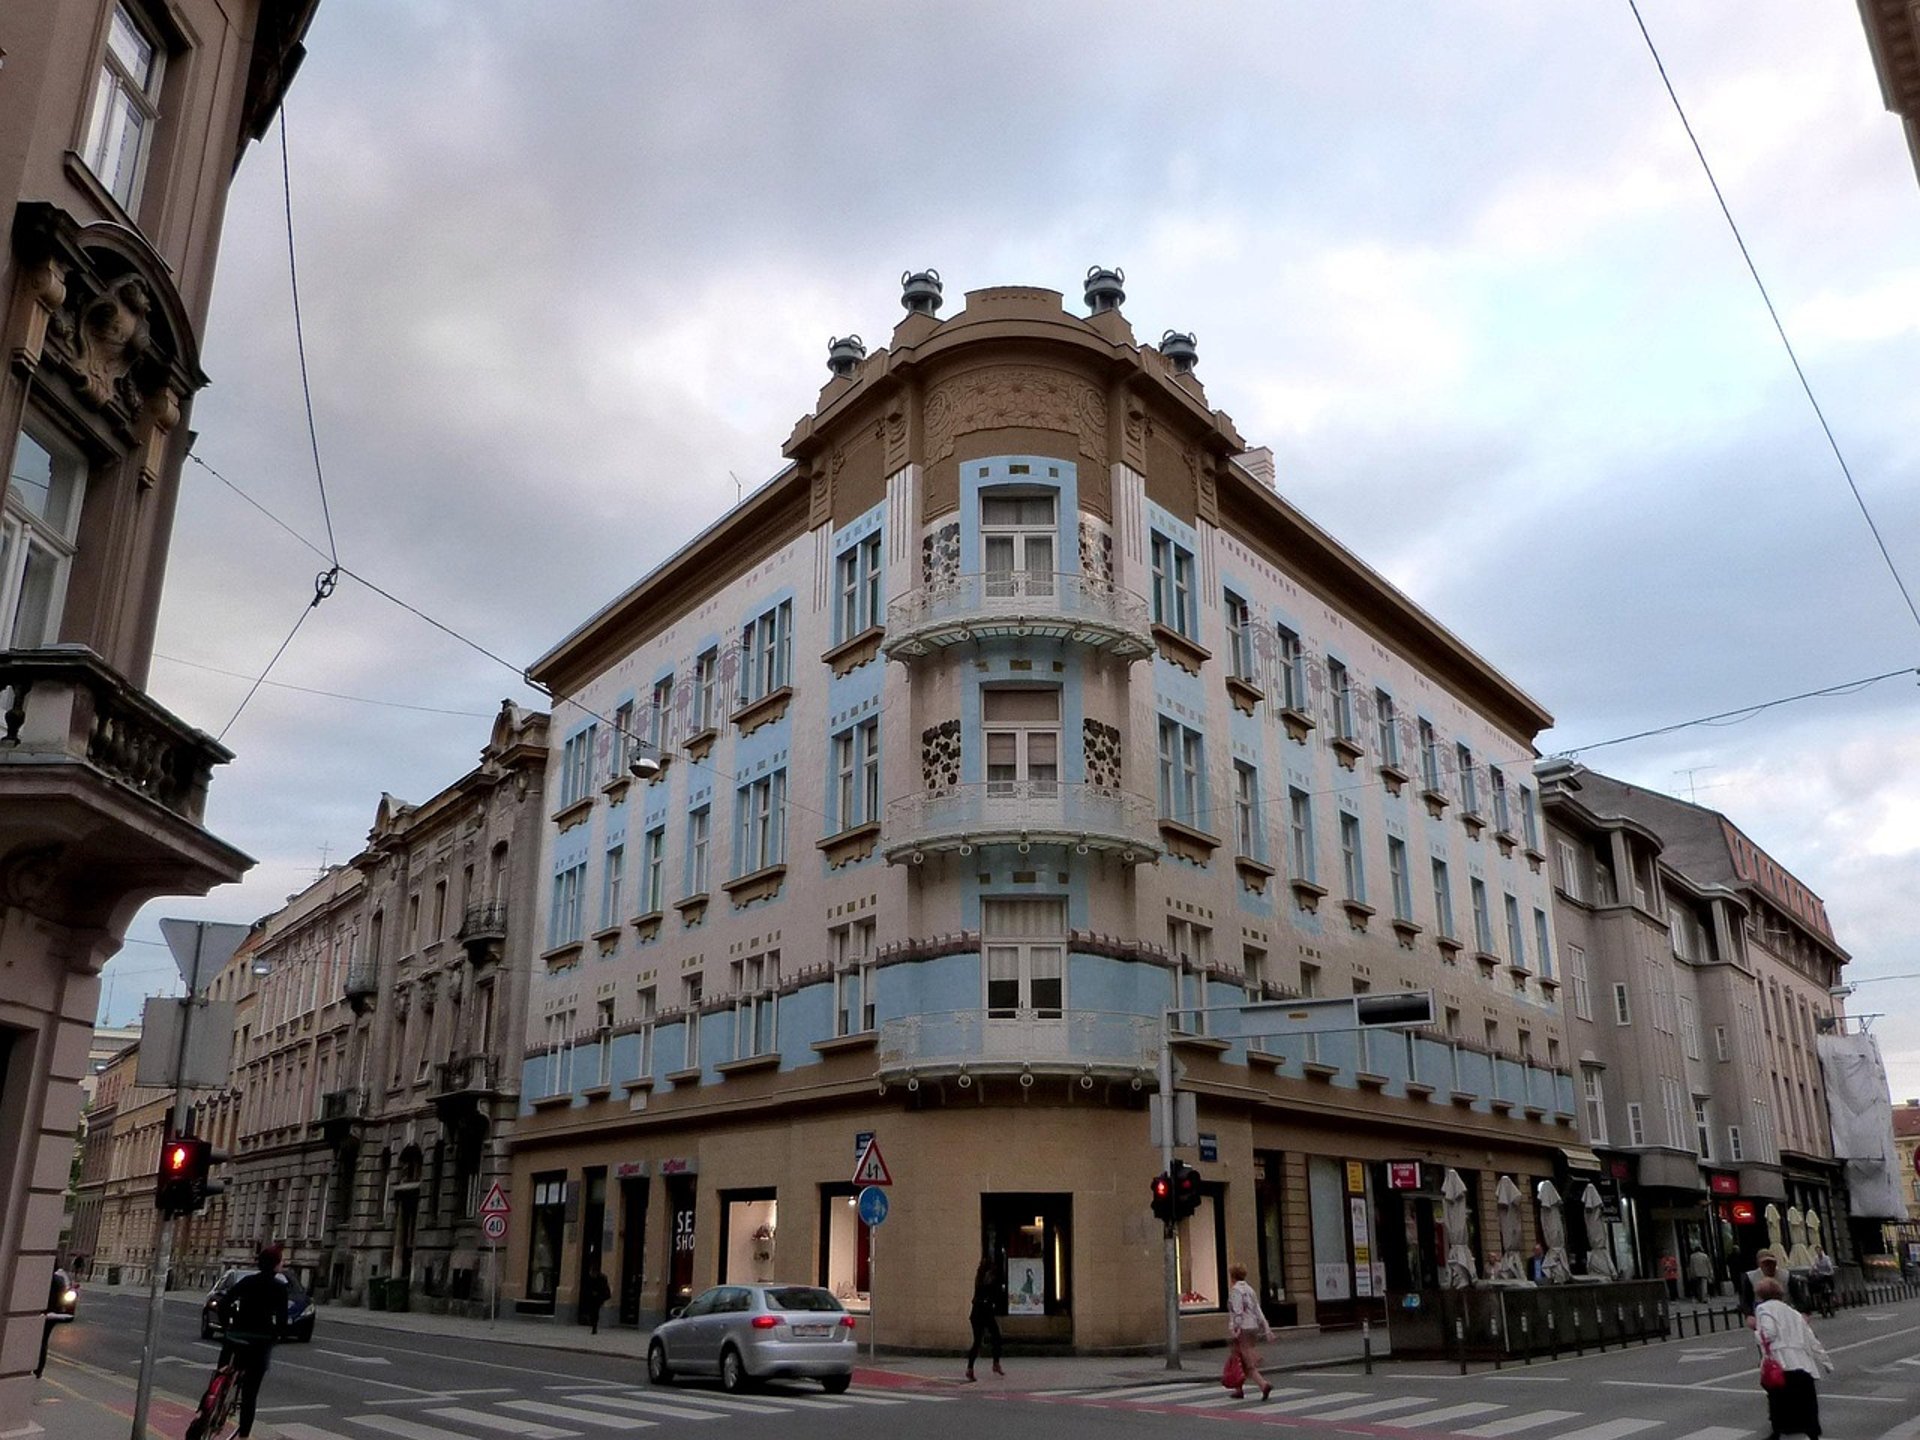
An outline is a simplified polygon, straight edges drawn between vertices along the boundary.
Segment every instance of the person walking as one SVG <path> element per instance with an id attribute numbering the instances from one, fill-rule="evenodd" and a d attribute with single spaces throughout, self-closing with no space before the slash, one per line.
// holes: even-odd
<path id="1" fill-rule="evenodd" d="M 1691 1250 L 1687 1264 L 1687 1270 L 1696 1301 L 1707 1303 L 1713 1276 L 1712 1262 L 1703 1249 L 1696 1245 Z"/>
<path id="2" fill-rule="evenodd" d="M 1753 1318 L 1757 1304 L 1757 1288 L 1764 1280 L 1778 1280 L 1779 1256 L 1770 1250 L 1763 1250 L 1758 1255 L 1755 1268 L 1744 1273 L 1741 1300 L 1741 1310 L 1747 1318 L 1748 1327 L 1752 1328 Z"/>
<path id="3" fill-rule="evenodd" d="M 1000 1292 L 998 1270 L 991 1253 L 982 1256 L 975 1273 L 969 1317 L 972 1335 L 971 1345 L 966 1358 L 966 1382 L 976 1381 L 975 1366 L 982 1349 L 983 1340 L 990 1339 L 992 1371 L 997 1375 L 1004 1375 L 1001 1362 L 1002 1350 L 1002 1336 L 997 1321 Z"/>
<path id="4" fill-rule="evenodd" d="M 75 1297 L 71 1280 L 66 1270 L 56 1264 L 52 1272 L 43 1324 L 43 1333 L 36 1365 L 32 1373 L 35 1378 L 40 1378 L 46 1365 L 51 1334 L 57 1325 L 71 1321 L 74 1317 L 73 1309 Z"/>
<path id="5" fill-rule="evenodd" d="M 1243 1370 L 1242 1386 L 1231 1392 L 1234 1399 L 1245 1398 L 1245 1383 L 1252 1382 L 1258 1386 L 1263 1401 L 1269 1397 L 1272 1388 L 1261 1373 L 1257 1345 L 1272 1340 L 1272 1334 L 1256 1294 L 1247 1280 L 1247 1268 L 1242 1264 L 1233 1264 L 1229 1271 L 1231 1282 L 1228 1298 L 1229 1330 L 1233 1345 L 1239 1356 Z"/>
<path id="6" fill-rule="evenodd" d="M 582 1317 L 590 1326 L 590 1333 L 597 1336 L 600 1311 L 611 1297 L 610 1284 L 596 1258 L 589 1261 L 589 1271 L 585 1280 L 580 1304 Z"/>
<path id="7" fill-rule="evenodd" d="M 1784 1300 L 1785 1289 L 1777 1278 L 1764 1278 L 1757 1283 L 1754 1325 L 1762 1356 L 1777 1361 L 1784 1371 L 1784 1384 L 1767 1390 L 1770 1440 L 1796 1434 L 1819 1440 L 1821 1428 L 1818 1410 L 1815 1367 L 1830 1373 L 1834 1368 L 1831 1358 L 1805 1318 Z"/>
<path id="8" fill-rule="evenodd" d="M 225 1295 L 225 1337 L 219 1363 L 224 1366 L 231 1358 L 240 1372 L 241 1387 L 239 1423 L 236 1434 L 243 1440 L 250 1436 L 259 1392 L 268 1366 L 272 1346 L 286 1337 L 289 1287 L 284 1276 L 278 1274 L 283 1252 L 277 1245 L 267 1245 L 257 1253 L 258 1269 L 235 1283 Z"/>
<path id="9" fill-rule="evenodd" d="M 1813 1297 L 1823 1316 L 1832 1317 L 1835 1307 L 1836 1268 L 1832 1257 L 1823 1247 L 1816 1252 L 1812 1270 L 1812 1282 Z"/>

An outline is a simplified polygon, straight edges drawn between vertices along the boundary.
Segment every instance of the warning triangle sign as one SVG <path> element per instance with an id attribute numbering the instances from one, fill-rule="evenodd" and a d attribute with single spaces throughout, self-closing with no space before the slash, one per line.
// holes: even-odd
<path id="1" fill-rule="evenodd" d="M 488 1191 L 479 1208 L 479 1212 L 482 1216 L 498 1214 L 503 1216 L 510 1213 L 510 1206 L 500 1181 L 496 1180 Z"/>
<path id="2" fill-rule="evenodd" d="M 893 1182 L 876 1137 L 869 1140 L 858 1158 L 851 1183 L 860 1186 L 889 1186 Z"/>

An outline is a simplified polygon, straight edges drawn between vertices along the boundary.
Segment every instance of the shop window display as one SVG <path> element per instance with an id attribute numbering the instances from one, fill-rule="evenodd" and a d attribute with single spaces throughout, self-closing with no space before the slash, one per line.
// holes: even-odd
<path id="1" fill-rule="evenodd" d="M 1203 1193 L 1194 1214 L 1180 1222 L 1177 1229 L 1177 1253 L 1180 1305 L 1183 1311 L 1203 1311 L 1223 1308 L 1226 1290 L 1224 1249 L 1221 1231 L 1222 1209 L 1217 1187 L 1215 1193 Z"/>
<path id="2" fill-rule="evenodd" d="M 720 1282 L 736 1284 L 768 1282 L 775 1278 L 778 1219 L 778 1203 L 773 1190 L 724 1194 L 722 1210 L 724 1233 Z"/>
<path id="3" fill-rule="evenodd" d="M 820 1231 L 822 1247 L 819 1283 L 834 1294 L 848 1311 L 864 1314 L 870 1310 L 871 1229 L 858 1219 L 856 1189 L 850 1185 L 822 1186 Z"/>

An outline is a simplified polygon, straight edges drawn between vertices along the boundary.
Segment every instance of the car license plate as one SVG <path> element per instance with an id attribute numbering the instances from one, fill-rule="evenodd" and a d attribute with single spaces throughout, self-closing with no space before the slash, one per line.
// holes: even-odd
<path id="1" fill-rule="evenodd" d="M 807 1338 L 811 1339 L 824 1338 L 830 1334 L 832 1328 L 825 1324 L 794 1324 L 791 1328 L 796 1338 Z"/>

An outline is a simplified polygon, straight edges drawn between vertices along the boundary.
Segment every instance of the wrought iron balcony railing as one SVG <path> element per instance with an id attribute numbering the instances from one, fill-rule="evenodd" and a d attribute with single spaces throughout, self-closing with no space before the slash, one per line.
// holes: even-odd
<path id="1" fill-rule="evenodd" d="M 884 1079 L 1003 1073 L 1067 1073 L 1153 1082 L 1160 1033 L 1157 1018 L 1125 1013 L 1021 1009 L 1006 1013 L 981 1010 L 927 1013 L 885 1022 L 880 1028 L 876 1050 L 877 1073 Z"/>
<path id="2" fill-rule="evenodd" d="M 507 933 L 508 905 L 504 900 L 469 904 L 465 909 L 457 937 L 461 943 L 469 945 L 495 941 L 504 941 Z"/>
<path id="3" fill-rule="evenodd" d="M 884 652 L 894 658 L 917 658 L 951 645 L 994 636 L 1037 636 L 1069 640 L 1131 661 L 1153 654 L 1149 610 L 1144 598 L 1104 580 L 1080 574 L 1016 571 L 965 574 L 909 593 L 889 604 Z"/>
<path id="4" fill-rule="evenodd" d="M 439 1063 L 435 1068 L 430 1098 L 464 1095 L 485 1095 L 499 1092 L 499 1058 L 490 1054 L 469 1054 Z"/>
<path id="5" fill-rule="evenodd" d="M 966 784 L 913 794 L 888 802 L 883 830 L 888 860 L 896 863 L 951 849 L 963 854 L 980 845 L 1010 845 L 1024 849 L 1036 844 L 1070 846 L 1082 854 L 1092 850 L 1115 854 L 1127 864 L 1155 860 L 1160 850 L 1154 805 L 1146 797 L 1108 786 L 1030 780 Z"/>
<path id="6" fill-rule="evenodd" d="M 320 1121 L 324 1123 L 356 1120 L 364 1117 L 366 1102 L 365 1092 L 356 1088 L 348 1088 L 324 1093 L 321 1098 Z"/>

